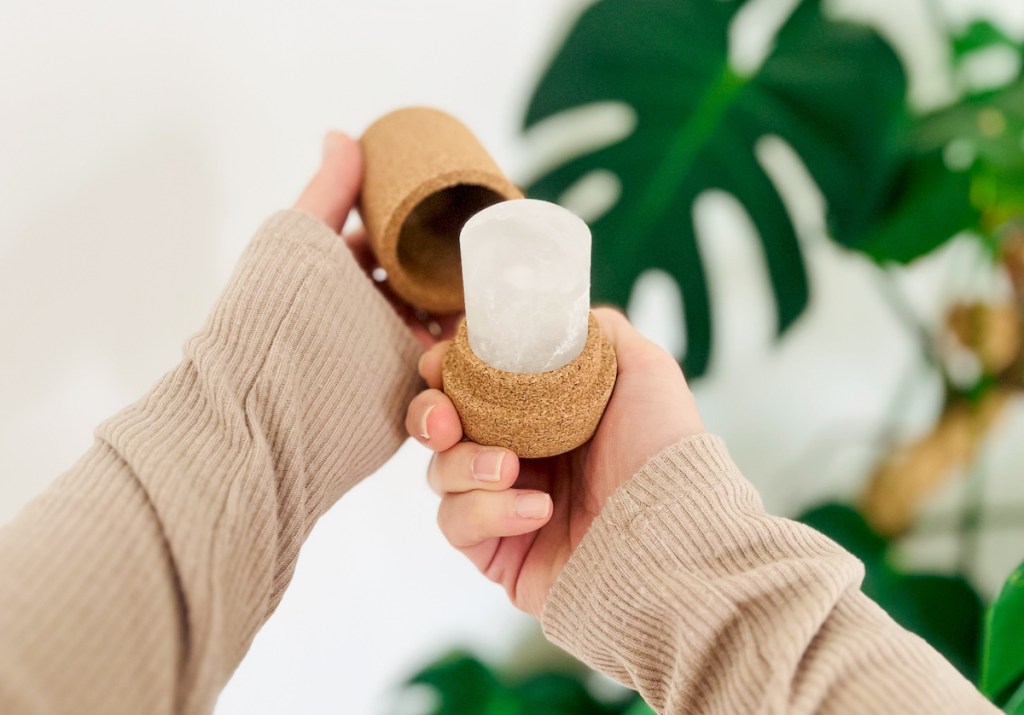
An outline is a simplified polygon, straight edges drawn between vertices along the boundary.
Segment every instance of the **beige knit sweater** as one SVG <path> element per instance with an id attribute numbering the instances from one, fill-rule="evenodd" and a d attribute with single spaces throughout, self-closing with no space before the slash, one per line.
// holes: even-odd
<path id="1" fill-rule="evenodd" d="M 280 212 L 261 227 L 203 330 L 186 343 L 183 361 L 140 400 L 98 428 L 93 448 L 0 532 L 0 713 L 206 713 L 288 585 L 299 548 L 317 518 L 351 487 L 383 464 L 402 442 L 404 408 L 419 386 L 415 366 L 419 350 L 390 308 L 360 271 L 339 238 L 319 222 L 298 212 Z M 739 475 L 718 438 L 699 435 L 663 451 L 614 496 L 564 570 L 549 597 L 543 620 L 548 636 L 584 661 L 638 690 L 658 711 L 673 713 L 943 713 L 996 712 L 957 672 L 921 640 L 903 631 L 858 591 L 862 565 L 832 542 L 808 528 L 766 514 L 753 488 Z"/>

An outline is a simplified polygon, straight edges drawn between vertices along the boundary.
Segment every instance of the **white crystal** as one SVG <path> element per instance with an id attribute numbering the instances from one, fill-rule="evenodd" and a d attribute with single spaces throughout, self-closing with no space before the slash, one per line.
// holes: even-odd
<path id="1" fill-rule="evenodd" d="M 524 199 L 497 203 L 475 214 L 463 227 L 460 240 L 469 344 L 476 355 L 494 368 L 517 373 L 537 373 L 554 370 L 572 361 L 581 353 L 587 338 L 589 306 L 591 236 L 586 223 L 566 209 L 548 202 Z"/>

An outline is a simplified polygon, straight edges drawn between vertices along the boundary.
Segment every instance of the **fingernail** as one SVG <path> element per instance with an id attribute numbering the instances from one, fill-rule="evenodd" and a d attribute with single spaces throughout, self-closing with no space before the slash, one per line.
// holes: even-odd
<path id="1" fill-rule="evenodd" d="M 344 136 L 341 132 L 334 131 L 330 131 L 325 135 L 324 139 L 322 151 L 325 158 L 333 151 Z"/>
<path id="2" fill-rule="evenodd" d="M 429 431 L 427 425 L 428 416 L 436 405 L 430 405 L 424 412 L 421 418 L 420 431 L 420 435 L 422 439 L 426 440 L 430 439 Z"/>
<path id="3" fill-rule="evenodd" d="M 500 480 L 501 476 L 500 470 L 505 454 L 504 450 L 498 449 L 485 449 L 478 453 L 473 459 L 471 463 L 471 469 L 474 479 L 484 482 L 496 482 Z"/>
<path id="4" fill-rule="evenodd" d="M 550 499 L 548 495 L 541 493 L 530 493 L 517 496 L 515 502 L 515 512 L 520 517 L 538 519 L 547 517 L 550 509 Z"/>

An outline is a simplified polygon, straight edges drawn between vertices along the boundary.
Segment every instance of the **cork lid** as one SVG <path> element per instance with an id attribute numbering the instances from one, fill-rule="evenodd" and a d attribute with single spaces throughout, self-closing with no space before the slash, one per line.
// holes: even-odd
<path id="1" fill-rule="evenodd" d="M 360 139 L 364 158 L 364 180 L 358 207 L 372 248 L 381 266 L 387 271 L 390 287 L 410 305 L 438 314 L 460 312 L 464 307 L 459 241 L 459 235 L 465 222 L 483 208 L 505 200 L 522 198 L 522 193 L 502 172 L 476 138 L 460 121 L 442 111 L 426 108 L 406 108 L 387 114 L 369 127 Z"/>

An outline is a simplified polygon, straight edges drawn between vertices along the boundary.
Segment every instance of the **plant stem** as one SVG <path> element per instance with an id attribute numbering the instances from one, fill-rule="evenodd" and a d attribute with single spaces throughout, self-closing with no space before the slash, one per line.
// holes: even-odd
<path id="1" fill-rule="evenodd" d="M 980 524 L 984 507 L 983 501 L 985 484 L 989 470 L 986 464 L 986 456 L 983 448 L 968 473 L 967 488 L 957 530 L 960 536 L 959 571 L 968 578 L 978 556 L 980 536 Z"/>

